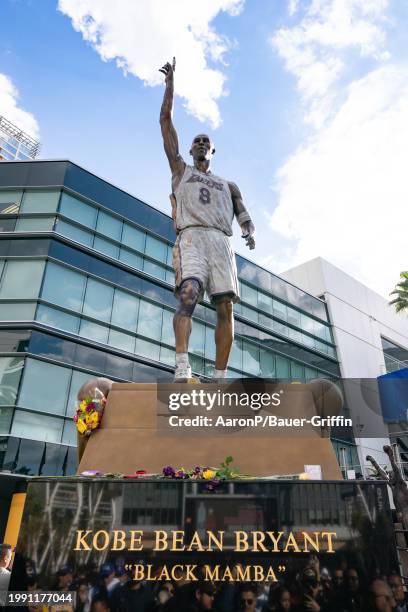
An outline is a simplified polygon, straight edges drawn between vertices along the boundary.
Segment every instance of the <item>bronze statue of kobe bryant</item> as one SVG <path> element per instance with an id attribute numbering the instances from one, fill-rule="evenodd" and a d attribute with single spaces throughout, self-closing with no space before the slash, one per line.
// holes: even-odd
<path id="1" fill-rule="evenodd" d="M 233 218 L 236 217 L 247 245 L 251 249 L 255 248 L 254 225 L 243 203 L 241 193 L 236 184 L 213 174 L 209 168 L 216 149 L 207 134 L 199 134 L 193 139 L 190 151 L 193 161 L 192 165 L 186 164 L 179 152 L 178 138 L 172 119 L 174 89 L 175 57 L 171 63 L 166 63 L 160 70 L 165 76 L 165 90 L 160 115 L 160 123 L 165 150 L 172 174 L 172 211 L 177 237 L 173 251 L 173 265 L 176 277 L 175 292 L 179 300 L 173 323 L 176 347 L 175 382 L 194 381 L 188 358 L 188 347 L 192 324 L 191 318 L 196 305 L 206 292 L 215 306 L 217 315 L 215 334 L 216 353 L 214 378 L 218 380 L 226 377 L 228 361 L 233 340 L 234 327 L 233 320 L 233 302 L 239 301 L 239 289 L 235 259 L 230 243 Z"/>

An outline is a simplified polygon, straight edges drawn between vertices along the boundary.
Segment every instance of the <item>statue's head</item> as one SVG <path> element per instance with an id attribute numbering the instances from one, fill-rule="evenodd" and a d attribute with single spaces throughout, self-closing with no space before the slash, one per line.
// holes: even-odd
<path id="1" fill-rule="evenodd" d="M 210 161 L 215 152 L 214 146 L 210 138 L 207 134 L 199 134 L 193 139 L 190 151 L 190 155 L 192 155 L 194 161 Z"/>

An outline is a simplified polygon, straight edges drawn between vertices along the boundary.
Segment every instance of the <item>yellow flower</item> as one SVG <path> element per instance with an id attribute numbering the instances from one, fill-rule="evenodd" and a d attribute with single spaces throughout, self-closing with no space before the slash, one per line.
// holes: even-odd
<path id="1" fill-rule="evenodd" d="M 299 480 L 310 480 L 310 476 L 309 473 L 303 472 L 305 473 L 300 473 L 299 476 Z"/>
<path id="2" fill-rule="evenodd" d="M 86 407 L 87 407 L 88 403 L 86 400 L 82 400 L 80 404 L 80 409 L 83 411 L 85 411 Z"/>
<path id="3" fill-rule="evenodd" d="M 208 469 L 203 472 L 203 478 L 207 480 L 211 480 L 216 476 L 216 472 L 214 470 Z"/>
<path id="4" fill-rule="evenodd" d="M 96 411 L 92 411 L 92 412 L 87 414 L 86 419 L 86 424 L 91 426 L 92 429 L 96 428 L 98 425 L 98 415 Z"/>
<path id="5" fill-rule="evenodd" d="M 79 419 L 77 423 L 77 429 L 80 434 L 82 434 L 87 430 L 86 425 L 82 419 Z"/>

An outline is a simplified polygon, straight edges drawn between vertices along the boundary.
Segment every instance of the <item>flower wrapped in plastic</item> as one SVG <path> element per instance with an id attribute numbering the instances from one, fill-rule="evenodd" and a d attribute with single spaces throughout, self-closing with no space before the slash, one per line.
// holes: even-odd
<path id="1" fill-rule="evenodd" d="M 85 399 L 76 403 L 76 411 L 73 418 L 78 431 L 82 435 L 89 436 L 93 430 L 98 428 L 101 423 L 106 402 L 106 399 L 102 392 L 97 388 L 95 388 L 95 397 Z"/>

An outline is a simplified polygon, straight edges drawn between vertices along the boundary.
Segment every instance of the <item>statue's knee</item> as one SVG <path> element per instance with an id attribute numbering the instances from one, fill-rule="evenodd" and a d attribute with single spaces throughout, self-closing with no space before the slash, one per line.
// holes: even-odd
<path id="1" fill-rule="evenodd" d="M 198 280 L 194 279 L 188 279 L 181 284 L 179 295 L 179 305 L 177 309 L 177 314 L 182 316 L 186 316 L 191 317 L 194 311 L 196 305 L 199 299 L 201 292 L 201 286 Z"/>
<path id="2" fill-rule="evenodd" d="M 231 300 L 225 300 L 217 304 L 217 314 L 219 319 L 224 321 L 227 322 L 231 321 L 233 316 L 233 304 Z"/>

